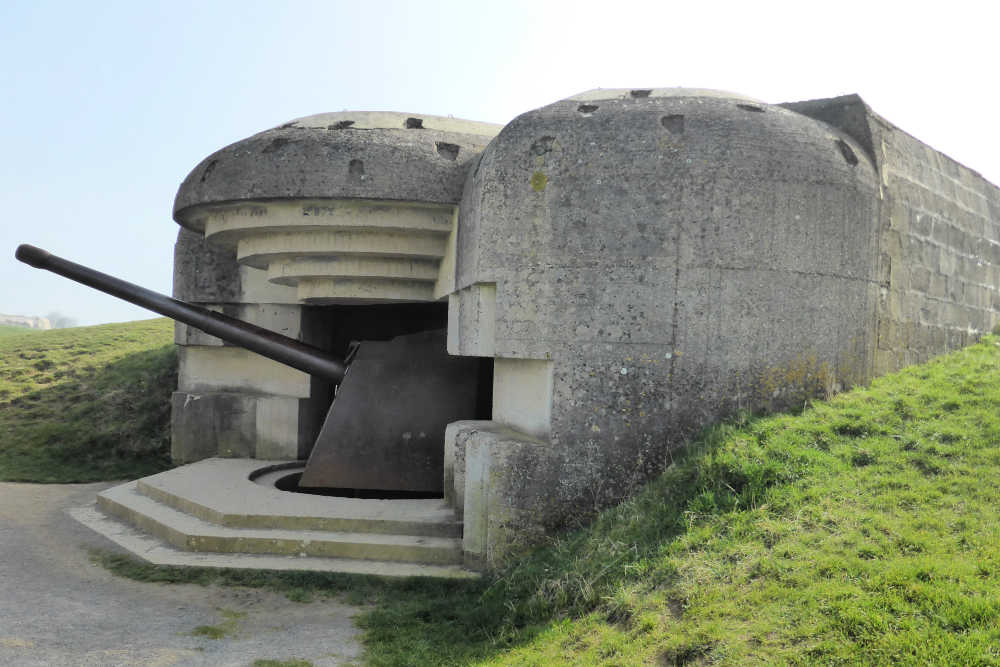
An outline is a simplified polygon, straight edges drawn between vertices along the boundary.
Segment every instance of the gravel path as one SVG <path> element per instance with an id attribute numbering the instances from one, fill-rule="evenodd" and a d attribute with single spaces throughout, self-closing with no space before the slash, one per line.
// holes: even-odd
<path id="1" fill-rule="evenodd" d="M 118 578 L 88 560 L 87 547 L 116 549 L 115 545 L 69 518 L 65 509 L 85 504 L 110 484 L 52 485 L 0 483 L 0 665 L 252 665 L 255 660 L 308 660 L 317 666 L 350 664 L 360 657 L 359 633 L 351 621 L 358 608 L 335 602 L 293 603 L 281 595 L 254 589 L 153 584 Z M 227 631 L 219 640 L 191 634 L 198 626 L 212 626 Z"/>

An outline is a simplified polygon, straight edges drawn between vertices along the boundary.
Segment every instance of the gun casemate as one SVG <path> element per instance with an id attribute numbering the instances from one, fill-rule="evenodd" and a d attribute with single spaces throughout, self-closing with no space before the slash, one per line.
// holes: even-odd
<path id="1" fill-rule="evenodd" d="M 701 428 L 734 413 L 796 405 L 960 346 L 1000 323 L 997 288 L 1000 189 L 879 118 L 857 95 L 776 105 L 733 93 L 698 89 L 654 88 L 591 90 L 523 114 L 504 126 L 416 114 L 345 112 L 302 117 L 209 154 L 182 182 L 172 212 L 181 229 L 175 252 L 174 300 L 26 247 L 18 256 L 45 269 L 72 269 L 70 277 L 179 319 L 180 379 L 173 401 L 173 456 L 180 463 L 218 456 L 307 461 L 302 486 L 436 495 L 463 521 L 461 550 L 467 563 L 490 562 L 627 496 L 665 468 L 671 453 Z"/>

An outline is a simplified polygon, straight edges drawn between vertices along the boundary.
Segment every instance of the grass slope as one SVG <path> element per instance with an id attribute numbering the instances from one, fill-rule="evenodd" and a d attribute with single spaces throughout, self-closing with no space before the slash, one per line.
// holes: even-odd
<path id="1" fill-rule="evenodd" d="M 347 592 L 348 600 L 375 604 L 358 619 L 366 631 L 367 659 L 373 665 L 494 664 L 922 664 L 1000 665 L 1000 337 L 987 337 L 982 343 L 809 407 L 802 414 L 743 420 L 709 430 L 639 495 L 603 513 L 590 528 L 559 537 L 483 582 L 389 581 L 342 575 L 258 573 L 157 568 L 109 554 L 95 556 L 118 573 L 141 579 L 260 586 L 283 590 L 294 600 Z"/>
<path id="2" fill-rule="evenodd" d="M 40 332 L 41 330 L 9 325 L 0 325 L 0 338 L 11 336 L 17 336 L 19 335 Z"/>
<path id="3" fill-rule="evenodd" d="M 172 341 L 173 324 L 164 318 L 127 323 L 42 331 L 25 330 L 0 336 L 0 481 L 57 482 L 80 482 L 138 477 L 169 467 L 169 396 L 176 384 L 176 358 Z"/>

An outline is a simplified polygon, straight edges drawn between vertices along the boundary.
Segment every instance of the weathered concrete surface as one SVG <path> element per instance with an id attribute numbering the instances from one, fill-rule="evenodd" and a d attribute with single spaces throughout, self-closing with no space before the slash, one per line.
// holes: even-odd
<path id="1" fill-rule="evenodd" d="M 172 398 L 171 452 L 174 462 L 183 463 L 214 456 L 243 456 L 265 458 L 294 458 L 307 456 L 322 422 L 332 392 L 329 384 L 230 345 L 183 323 L 175 323 L 175 342 L 182 347 L 179 356 L 179 390 Z M 313 345 L 327 337 L 323 326 L 316 325 L 316 312 L 298 305 L 294 287 L 269 283 L 265 271 L 236 264 L 233 248 L 213 247 L 197 234 L 181 228 L 175 247 L 174 296 Z"/>
<path id="2" fill-rule="evenodd" d="M 258 659 L 306 659 L 317 665 L 338 665 L 357 661 L 361 652 L 357 630 L 350 620 L 358 609 L 336 602 L 293 603 L 281 595 L 252 589 L 150 584 L 118 578 L 88 561 L 87 547 L 114 549 L 114 545 L 70 518 L 65 509 L 86 503 L 107 484 L 71 485 L 37 485 L 0 483 L 0 577 L 4 582 L 4 593 L 0 598 L 0 664 L 24 666 L 189 665 L 196 666 L 247 665 Z M 199 626 L 224 627 L 232 632 L 215 640 L 191 634 Z"/>
<path id="3" fill-rule="evenodd" d="M 493 405 L 493 420 L 505 424 L 518 431 L 537 438 L 547 439 L 550 434 L 553 391 L 553 362 L 549 360 L 506 358 L 497 358 L 494 362 Z"/>
<path id="4" fill-rule="evenodd" d="M 269 282 L 265 271 L 237 264 L 234 249 L 207 243 L 201 234 L 182 228 L 178 232 L 174 255 L 173 294 L 174 298 L 203 305 L 256 304 L 299 304 L 293 287 Z"/>
<path id="5" fill-rule="evenodd" d="M 104 512 L 161 539 L 174 547 L 187 551 L 222 553 L 266 554 L 290 557 L 312 557 L 444 565 L 458 563 L 461 559 L 460 543 L 456 538 L 404 535 L 380 532 L 347 532 L 293 528 L 297 517 L 290 517 L 291 527 L 252 528 L 219 526 L 159 503 L 140 492 L 133 481 L 104 491 L 97 498 L 97 508 Z"/>
<path id="6" fill-rule="evenodd" d="M 453 263 L 442 262 L 453 248 L 453 235 L 456 219 L 454 205 L 419 202 L 397 202 L 326 199 L 322 200 L 257 200 L 226 204 L 215 204 L 197 209 L 205 219 L 205 234 L 209 242 L 234 247 L 238 264 L 265 271 L 269 282 L 296 287 L 296 299 L 305 304 L 393 301 L 430 301 L 444 293 L 445 283 L 449 290 L 453 280 L 442 283 L 439 275 L 441 267 L 451 278 Z"/>
<path id="7" fill-rule="evenodd" d="M 472 579 L 479 575 L 474 571 L 452 565 L 442 565 L 309 556 L 295 556 L 234 552 L 226 553 L 185 551 L 174 547 L 158 538 L 111 517 L 90 505 L 69 510 L 72 517 L 82 524 L 114 542 L 126 550 L 155 565 L 236 569 L 252 569 L 299 572 L 332 572 L 370 575 L 384 577 L 427 577 Z"/>
<path id="8" fill-rule="evenodd" d="M 451 336 L 453 352 L 478 354 L 494 345 L 498 366 L 511 358 L 552 362 L 550 422 L 544 448 L 506 437 L 486 448 L 491 472 L 500 460 L 511 467 L 504 477 L 485 472 L 491 487 L 510 482 L 522 490 L 496 490 L 515 514 L 530 507 L 522 479 L 545 491 L 535 514 L 552 527 L 563 526 L 621 497 L 664 467 L 668 449 L 679 446 L 698 427 L 739 409 L 785 405 L 870 378 L 877 290 L 876 255 L 878 180 L 864 149 L 847 134 L 792 111 L 732 95 L 656 89 L 652 91 L 595 91 L 524 114 L 507 125 L 485 151 L 468 180 L 460 206 L 456 288 L 480 291 L 495 284 L 494 325 L 482 322 L 484 307 L 462 292 L 450 298 L 450 323 L 469 327 Z M 497 400 L 518 396 L 512 389 L 494 395 L 494 419 L 515 430 L 545 432 L 534 417 L 526 424 L 517 409 L 497 409 Z"/>
<path id="9" fill-rule="evenodd" d="M 266 270 L 269 282 L 294 288 L 298 303 L 313 304 L 431 301 L 447 295 L 454 285 L 455 211 L 468 169 L 500 126 L 451 118 L 386 112 L 343 112 L 302 118 L 242 140 L 211 155 L 193 170 L 178 189 L 173 216 L 183 227 L 203 234 L 209 241 L 234 247 L 238 265 Z"/>
<path id="10" fill-rule="evenodd" d="M 204 218 L 195 208 L 204 204 L 263 199 L 344 198 L 427 202 L 455 204 L 460 199 L 467 166 L 500 128 L 490 124 L 416 114 L 357 112 L 341 112 L 305 117 L 249 137 L 211 154 L 189 174 L 178 190 L 174 206 L 174 218 L 187 228 L 203 232 Z"/>
<path id="11" fill-rule="evenodd" d="M 302 474 L 303 464 L 293 461 L 263 461 L 215 458 L 184 466 L 106 489 L 97 494 L 96 502 L 71 510 L 72 516 L 142 559 L 156 564 L 300 571 L 343 572 L 401 577 L 474 578 L 477 574 L 462 567 L 461 524 L 441 499 L 367 499 L 309 495 L 278 490 L 274 483 L 290 474 Z"/>
<path id="12" fill-rule="evenodd" d="M 496 325 L 496 285 L 491 283 L 477 283 L 449 294 L 448 325 L 448 349 L 450 354 L 469 356 L 494 357 L 496 353 L 495 333 Z"/>
<path id="13" fill-rule="evenodd" d="M 256 450 L 256 415 L 257 397 L 229 392 L 196 393 L 174 392 L 172 396 L 171 415 L 171 458 L 176 463 L 188 463 L 216 456 L 231 457 L 254 457 Z"/>
<path id="14" fill-rule="evenodd" d="M 443 537 L 461 536 L 461 524 L 454 521 L 452 510 L 439 499 L 385 500 L 319 496 L 285 492 L 273 487 L 277 478 L 302 470 L 302 464 L 290 470 L 289 462 L 211 459 L 143 478 L 137 485 L 146 496 L 207 521 L 230 527 L 305 529 L 356 532 L 395 533 Z M 251 480 L 251 476 L 263 468 L 271 468 L 269 472 Z"/>
<path id="15" fill-rule="evenodd" d="M 877 376 L 966 345 L 982 333 L 991 330 L 1000 320 L 1000 190 L 975 172 L 912 137 L 872 111 L 857 95 L 795 103 L 785 106 L 833 125 L 853 135 L 870 152 L 879 171 L 883 198 L 879 211 L 878 270 L 880 289 L 874 369 Z"/>
<path id="16" fill-rule="evenodd" d="M 211 310 L 244 321 L 294 339 L 302 339 L 302 310 L 300 306 L 274 303 L 237 303 L 233 304 L 213 305 L 203 306 Z M 175 343 L 179 345 L 192 346 L 219 346 L 230 345 L 220 339 L 193 327 L 180 322 L 175 322 Z"/>
<path id="17" fill-rule="evenodd" d="M 310 375 L 304 372 L 239 347 L 184 346 L 179 351 L 178 391 L 188 392 L 238 391 L 303 398 L 308 398 L 310 391 Z"/>
<path id="18" fill-rule="evenodd" d="M 444 501 L 446 505 L 454 509 L 456 517 L 461 522 L 464 509 L 464 501 L 466 486 L 466 470 L 465 447 L 468 436 L 478 428 L 492 428 L 496 424 L 491 420 L 461 420 L 450 423 L 446 428 L 444 440 Z"/>
<path id="19" fill-rule="evenodd" d="M 546 465 L 550 456 L 550 444 L 515 431 L 497 422 L 467 422 L 456 435 L 464 459 L 463 528 L 463 547 L 466 565 L 473 567 L 502 562 L 505 557 L 541 540 L 551 525 L 551 517 L 564 509 L 551 503 L 559 500 L 558 480 L 553 481 L 551 468 Z M 584 508 L 592 512 L 595 507 Z"/>
<path id="20" fill-rule="evenodd" d="M 725 91 L 654 89 L 593 90 L 525 114 L 508 124 L 482 149 L 498 128 L 451 119 L 357 112 L 312 116 L 257 135 L 211 155 L 191 173 L 178 193 L 174 216 L 183 225 L 231 244 L 245 265 L 237 267 L 235 257 L 201 261 L 202 278 L 183 278 L 184 290 L 204 294 L 207 301 L 319 304 L 354 316 L 346 304 L 448 298 L 448 349 L 451 354 L 495 358 L 492 422 L 461 422 L 446 432 L 444 493 L 459 514 L 470 510 L 469 558 L 489 560 L 539 531 L 563 527 L 618 499 L 664 467 L 668 451 L 700 427 L 740 409 L 778 408 L 841 389 L 965 344 L 1000 322 L 1000 189 L 877 116 L 857 96 L 775 105 Z M 346 327 L 326 318 L 335 348 L 352 336 L 365 340 L 366 325 Z M 266 422 L 290 433 L 293 419 L 275 406 L 274 416 L 256 420 L 255 439 Z M 218 290 L 204 282 L 207 275 L 240 286 Z M 263 298 L 262 277 L 281 293 Z M 258 452 L 284 452 L 288 446 L 255 447 Z"/>
<path id="21" fill-rule="evenodd" d="M 173 297 L 181 300 L 203 304 L 210 303 L 222 304 L 240 301 L 241 289 L 239 267 L 231 250 L 223 248 L 217 248 L 207 244 L 201 234 L 180 228 L 174 248 L 173 283 Z"/>
<path id="22" fill-rule="evenodd" d="M 428 301 L 452 290 L 453 266 L 442 260 L 453 255 L 453 232 L 456 221 L 454 204 L 324 199 L 320 200 L 300 200 L 258 201 L 211 205 L 205 210 L 205 236 L 212 243 L 234 247 L 240 264 L 266 270 L 268 280 L 272 283 L 297 287 L 297 298 L 305 304 L 340 299 Z M 438 278 L 441 271 L 452 280 L 442 283 Z"/>

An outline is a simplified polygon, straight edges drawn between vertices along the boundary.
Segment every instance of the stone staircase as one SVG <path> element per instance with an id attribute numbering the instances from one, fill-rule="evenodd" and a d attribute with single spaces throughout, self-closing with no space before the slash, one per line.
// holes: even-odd
<path id="1" fill-rule="evenodd" d="M 362 573 L 386 576 L 474 577 L 478 574 L 462 567 L 462 524 L 442 499 L 381 500 L 320 496 L 279 490 L 273 485 L 277 479 L 301 470 L 302 462 L 276 462 L 242 459 L 210 459 L 107 489 L 98 495 L 95 504 L 70 511 L 75 518 L 147 561 L 158 564 Z"/>

